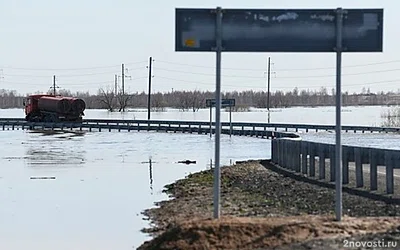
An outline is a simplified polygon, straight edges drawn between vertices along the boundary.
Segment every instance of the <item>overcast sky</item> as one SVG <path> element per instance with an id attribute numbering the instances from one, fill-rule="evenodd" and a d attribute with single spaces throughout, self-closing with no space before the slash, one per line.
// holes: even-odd
<path id="1" fill-rule="evenodd" d="M 377 91 L 399 90 L 400 86 L 400 61 L 398 12 L 400 5 L 399 0 L 365 0 L 361 1 L 349 0 L 324 1 L 316 0 L 248 0 L 214 0 L 193 1 L 201 4 L 187 3 L 190 1 L 174 0 L 135 1 L 129 0 L 34 0 L 2 0 L 0 6 L 0 89 L 13 89 L 22 94 L 39 91 L 47 91 L 52 84 L 52 77 L 56 74 L 57 86 L 74 91 L 89 91 L 94 94 L 100 87 L 114 86 L 114 74 L 121 75 L 121 63 L 125 64 L 132 79 L 126 79 L 126 88 L 130 91 L 147 91 L 147 66 L 149 55 L 154 58 L 154 66 L 153 91 L 188 90 L 215 90 L 215 53 L 209 52 L 201 53 L 175 52 L 175 7 L 210 8 L 270 8 L 384 8 L 384 53 L 348 53 L 343 55 L 343 91 L 358 92 L 364 87 Z M 297 86 L 300 89 L 319 89 L 323 87 L 330 89 L 335 86 L 335 53 L 225 53 L 222 57 L 222 91 L 241 90 L 266 90 L 266 79 L 263 73 L 266 69 L 267 58 L 271 56 L 273 75 L 271 81 L 271 90 L 290 90 Z"/>

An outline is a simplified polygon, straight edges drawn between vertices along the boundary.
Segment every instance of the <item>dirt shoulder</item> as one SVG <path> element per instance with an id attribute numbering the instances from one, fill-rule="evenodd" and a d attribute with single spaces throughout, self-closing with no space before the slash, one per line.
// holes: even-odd
<path id="1" fill-rule="evenodd" d="M 213 204 L 213 171 L 209 170 L 189 175 L 188 177 L 166 186 L 165 192 L 173 196 L 172 200 L 158 202 L 158 208 L 148 209 L 143 213 L 149 217 L 154 227 L 143 230 L 157 237 L 150 241 L 145 243 L 138 249 L 285 249 L 291 246 L 300 249 L 340 249 L 339 245 L 343 246 L 343 238 L 348 237 L 375 237 L 379 232 L 388 239 L 399 240 L 398 227 L 400 227 L 400 212 L 399 205 L 384 201 L 343 192 L 343 204 L 344 222 L 333 222 L 334 194 L 334 189 L 327 187 L 294 179 L 279 171 L 267 161 L 249 161 L 221 168 L 221 212 L 222 218 L 218 220 L 212 220 Z M 383 218 L 365 218 L 371 216 Z"/>

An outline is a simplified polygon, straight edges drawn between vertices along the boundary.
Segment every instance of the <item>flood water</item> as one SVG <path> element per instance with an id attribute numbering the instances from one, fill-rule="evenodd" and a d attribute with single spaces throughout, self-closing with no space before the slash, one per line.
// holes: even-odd
<path id="1" fill-rule="evenodd" d="M 335 107 L 296 107 L 284 109 L 271 109 L 270 120 L 271 123 L 291 123 L 314 124 L 335 124 Z M 356 106 L 354 107 L 342 107 L 342 125 L 349 125 L 381 126 L 382 121 L 381 114 L 390 108 L 386 106 Z M 210 112 L 209 109 L 201 109 L 196 112 L 187 111 L 185 112 L 179 112 L 179 110 L 170 109 L 163 112 L 151 112 L 151 119 L 156 120 L 186 120 L 209 121 Z M 85 110 L 85 118 L 102 119 L 136 119 L 147 120 L 147 110 L 142 109 L 123 113 L 115 112 L 109 112 L 102 110 Z M 266 109 L 253 109 L 249 112 L 232 112 L 232 122 L 267 122 L 268 120 Z M 0 109 L 0 117 L 24 117 L 24 113 L 22 109 Z M 222 110 L 221 115 L 221 120 L 229 122 L 229 112 Z M 213 108 L 212 113 L 213 120 L 215 120 L 215 111 Z"/>
<path id="2" fill-rule="evenodd" d="M 188 174 L 209 168 L 210 159 L 214 159 L 214 138 L 206 135 L 145 132 L 60 132 L 56 133 L 37 131 L 0 131 L 0 249 L 38 249 L 42 250 L 59 249 L 134 249 L 149 238 L 140 232 L 141 228 L 149 226 L 141 214 L 144 209 L 152 207 L 155 201 L 169 199 L 162 192 L 163 186 L 176 180 L 183 178 Z M 270 141 L 258 138 L 234 137 L 221 135 L 221 164 L 226 165 L 239 160 L 270 158 Z M 335 107 L 325 108 L 299 108 L 275 110 L 271 113 L 271 122 L 284 123 L 335 124 Z M 381 125 L 380 113 L 388 107 L 344 107 L 342 117 L 344 125 Z M 152 119 L 175 120 L 196 120 L 209 121 L 209 110 L 201 110 L 197 112 L 181 112 L 170 110 L 166 112 L 152 113 Z M 134 112 L 112 113 L 102 110 L 86 110 L 86 118 L 147 119 L 147 113 L 143 110 Z M 266 110 L 253 110 L 253 112 L 238 112 L 232 114 L 232 121 L 267 122 Z M 23 117 L 23 111 L 19 108 L 9 110 L 0 110 L 0 117 Z M 352 134 L 353 138 L 361 138 L 372 137 L 366 143 L 379 140 L 380 136 L 387 136 L 381 142 L 388 142 L 392 135 L 382 135 Z M 333 133 L 306 134 L 308 139 L 329 140 L 335 138 Z M 176 162 L 187 159 L 195 160 L 197 164 L 185 165 Z M 225 111 L 222 115 L 223 121 L 228 121 L 229 113 Z M 388 145 L 395 145 L 393 139 Z"/>

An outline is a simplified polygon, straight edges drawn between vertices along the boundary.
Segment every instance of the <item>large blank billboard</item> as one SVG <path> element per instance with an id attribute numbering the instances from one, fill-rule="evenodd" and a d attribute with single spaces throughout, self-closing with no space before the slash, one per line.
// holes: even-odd
<path id="1" fill-rule="evenodd" d="M 336 44 L 336 9 L 223 9 L 222 26 L 222 46 L 224 52 L 334 52 Z M 343 16 L 342 36 L 343 52 L 382 52 L 383 42 L 383 9 L 345 9 Z M 176 13 L 176 32 L 175 51 L 214 51 L 216 43 L 216 9 L 187 9 L 177 8 Z"/>

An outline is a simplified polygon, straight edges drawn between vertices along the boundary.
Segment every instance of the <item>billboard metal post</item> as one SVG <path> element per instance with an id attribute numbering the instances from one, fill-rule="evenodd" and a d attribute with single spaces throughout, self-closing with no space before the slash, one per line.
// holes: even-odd
<path id="1" fill-rule="evenodd" d="M 214 201 L 213 199 L 214 207 L 214 218 L 220 218 L 220 144 L 221 122 L 220 116 L 221 106 L 221 66 L 222 44 L 222 11 L 221 7 L 217 7 L 216 10 L 216 72 L 216 115 L 215 124 L 215 157 L 214 180 Z"/>
<path id="2" fill-rule="evenodd" d="M 342 8 L 338 8 L 336 11 L 336 137 L 335 160 L 336 178 L 335 206 L 336 220 L 341 222 L 342 212 L 342 156 L 341 133 L 341 107 L 342 103 L 341 82 L 341 72 L 342 50 L 343 52 L 342 43 L 343 17 L 343 12 L 344 12 Z"/>

